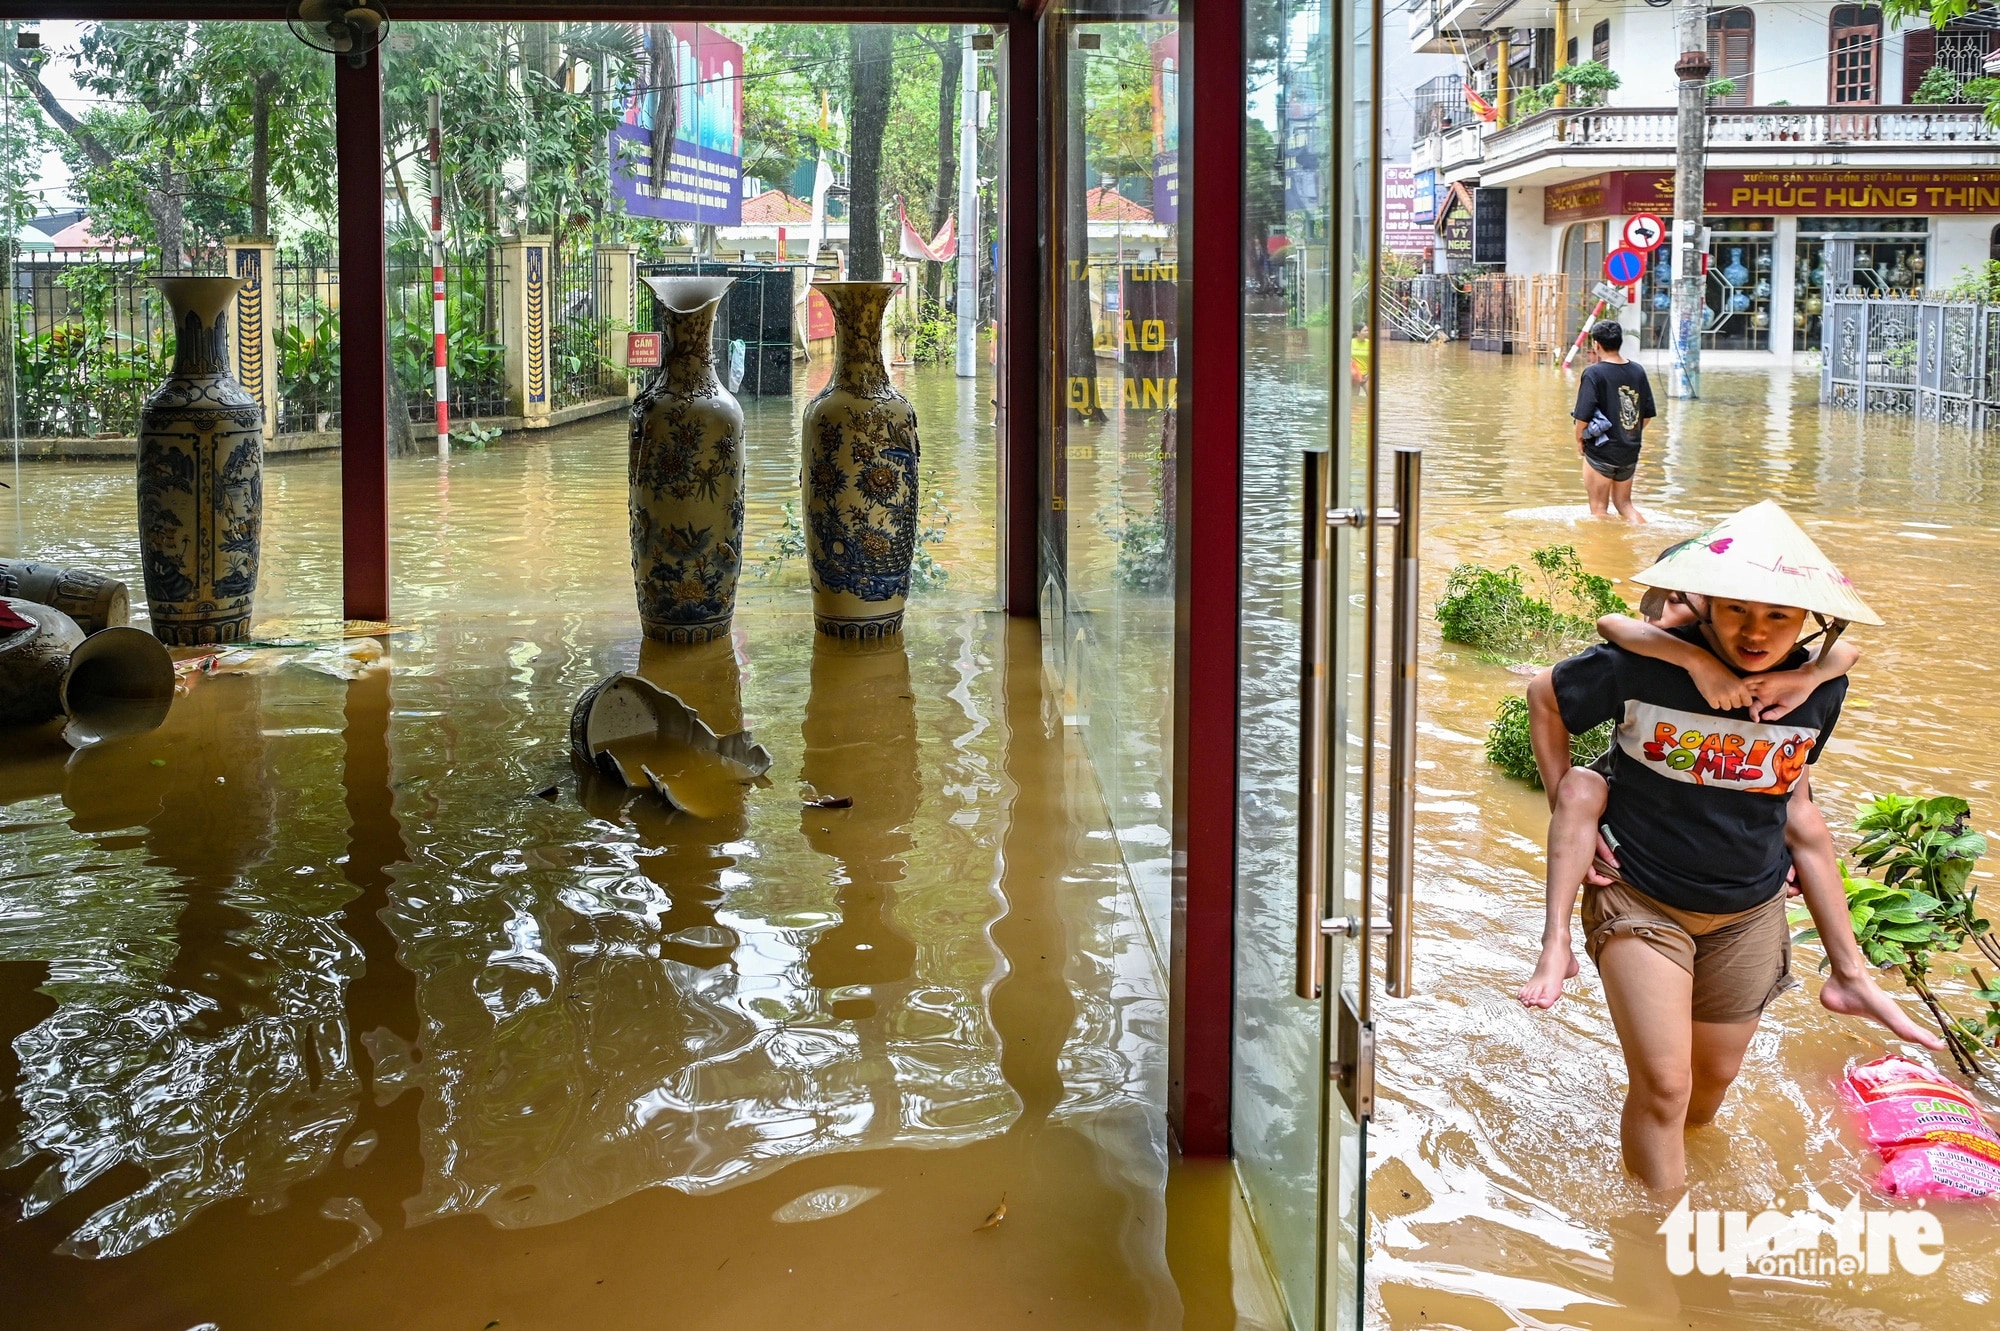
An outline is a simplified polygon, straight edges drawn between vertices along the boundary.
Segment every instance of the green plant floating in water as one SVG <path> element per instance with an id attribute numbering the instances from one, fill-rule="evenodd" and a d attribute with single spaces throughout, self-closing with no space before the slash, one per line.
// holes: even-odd
<path id="1" fill-rule="evenodd" d="M 1893 967 L 1923 1003 L 1945 1040 L 1959 1070 L 1969 1076 L 1983 1075 L 1982 1053 L 2000 1044 L 2000 983 L 1990 982 L 1978 967 L 1951 963 L 1970 940 L 1989 963 L 2000 966 L 2000 947 L 1992 936 L 1990 922 L 1978 915 L 1970 873 L 1987 848 L 1986 838 L 1969 827 L 1970 804 L 1951 795 L 1923 799 L 1889 794 L 1866 804 L 1854 827 L 1865 835 L 1853 851 L 1862 870 L 1881 870 L 1881 880 L 1852 876 L 1844 859 L 1839 863 L 1852 926 L 1864 957 L 1875 967 Z M 1950 1012 L 1933 986 L 1934 962 L 1942 960 L 1975 983 L 1969 996 L 1986 1007 L 1977 1021 Z M 1809 927 L 1794 935 L 1794 942 L 1818 942 L 1818 929 Z M 1808 922 L 1802 905 L 1791 911 L 1794 924 Z"/>
<path id="2" fill-rule="evenodd" d="M 1546 663 L 1598 642 L 1594 621 L 1602 615 L 1630 611 L 1609 580 L 1584 570 L 1572 545 L 1542 547 L 1529 554 L 1539 585 L 1532 588 L 1525 583 L 1523 570 L 1515 564 L 1498 571 L 1474 563 L 1455 566 L 1434 612 L 1444 640 L 1472 646 L 1483 655 L 1500 662 L 1529 661 Z"/>
<path id="3" fill-rule="evenodd" d="M 1507 775 L 1526 782 L 1535 789 L 1542 789 L 1542 783 L 1532 748 L 1529 705 L 1524 697 L 1511 693 L 1501 699 L 1487 733 L 1485 752 L 1488 760 L 1501 768 Z M 1588 765 L 1609 749 L 1614 724 L 1608 721 L 1593 729 L 1571 739 L 1572 764 Z"/>

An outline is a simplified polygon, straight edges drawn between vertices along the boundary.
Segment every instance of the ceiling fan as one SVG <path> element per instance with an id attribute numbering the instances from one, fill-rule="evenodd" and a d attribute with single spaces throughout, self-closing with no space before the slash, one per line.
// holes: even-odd
<path id="1" fill-rule="evenodd" d="M 384 0 L 289 0 L 288 24 L 293 34 L 310 47 L 333 54 L 347 56 L 351 65 L 361 66 L 368 52 L 380 45 L 389 26 Z"/>

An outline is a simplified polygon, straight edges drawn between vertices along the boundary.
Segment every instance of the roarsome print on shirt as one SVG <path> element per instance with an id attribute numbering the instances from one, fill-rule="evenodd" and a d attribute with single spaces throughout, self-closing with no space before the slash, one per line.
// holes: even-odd
<path id="1" fill-rule="evenodd" d="M 1787 795 L 1803 773 L 1821 732 L 1817 728 L 1752 722 L 1678 710 L 1628 699 L 1624 716 L 1617 727 L 1616 739 L 1624 754 L 1642 766 L 1671 780 L 1780 796 Z"/>

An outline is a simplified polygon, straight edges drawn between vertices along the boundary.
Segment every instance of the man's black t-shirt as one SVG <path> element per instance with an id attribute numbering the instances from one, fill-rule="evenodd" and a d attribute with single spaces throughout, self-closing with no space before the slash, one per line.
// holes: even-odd
<path id="1" fill-rule="evenodd" d="M 1607 466 L 1619 468 L 1635 465 L 1640 456 L 1644 422 L 1656 414 L 1649 381 L 1642 366 L 1629 361 L 1616 364 L 1599 361 L 1584 369 L 1572 417 L 1588 424 L 1600 410 L 1612 428 L 1595 440 L 1586 440 L 1585 446 L 1593 458 Z"/>
<path id="2" fill-rule="evenodd" d="M 1604 821 L 1615 837 L 1620 876 L 1634 887 L 1667 905 L 1694 912 L 1731 913 L 1761 905 L 1781 892 L 1791 861 L 1784 841 L 1789 793 L 1808 763 L 1817 762 L 1837 721 L 1847 687 L 1844 675 L 1821 684 L 1801 705 L 1776 722 L 1751 722 L 1746 708 L 1719 714 L 1705 702 L 1688 673 L 1679 667 L 1604 643 L 1555 665 L 1552 682 L 1565 729 L 1577 735 L 1609 719 L 1617 722 L 1608 761 L 1609 796 Z M 1698 625 L 1668 631 L 1705 649 L 1706 643 Z M 1808 653 L 1798 649 L 1778 668 L 1794 670 L 1805 663 Z"/>

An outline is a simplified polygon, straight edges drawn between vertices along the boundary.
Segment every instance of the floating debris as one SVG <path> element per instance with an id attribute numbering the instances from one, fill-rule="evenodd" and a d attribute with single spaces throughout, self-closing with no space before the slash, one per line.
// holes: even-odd
<path id="1" fill-rule="evenodd" d="M 826 809 L 842 809 L 851 808 L 854 802 L 852 796 L 842 796 L 826 795 L 804 801 L 804 807 Z"/>
<path id="2" fill-rule="evenodd" d="M 981 1225 L 975 1227 L 973 1232 L 977 1232 L 998 1227 L 1007 1216 L 1006 1195 L 1004 1191 L 1000 1202 Z"/>
<path id="3" fill-rule="evenodd" d="M 326 1200 L 319 1209 L 319 1214 L 328 1220 L 343 1221 L 355 1225 L 358 1231 L 354 1240 L 346 1247 L 332 1254 L 316 1266 L 294 1278 L 294 1285 L 302 1285 L 322 1275 L 381 1237 L 383 1230 L 371 1217 L 360 1200 L 352 1197 L 339 1197 Z"/>
<path id="4" fill-rule="evenodd" d="M 882 1188 L 856 1185 L 837 1185 L 808 1192 L 779 1207 L 773 1214 L 773 1220 L 779 1223 L 805 1223 L 834 1217 L 850 1211 L 881 1194 Z"/>

